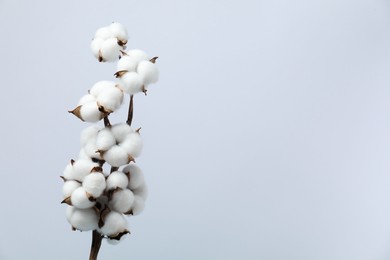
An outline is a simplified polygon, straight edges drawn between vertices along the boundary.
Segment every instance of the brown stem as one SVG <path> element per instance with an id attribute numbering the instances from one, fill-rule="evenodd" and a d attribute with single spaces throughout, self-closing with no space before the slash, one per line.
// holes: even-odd
<path id="1" fill-rule="evenodd" d="M 102 119 L 104 119 L 104 123 L 105 127 L 110 127 L 111 125 L 110 120 L 109 122 L 108 116 L 106 116 Z"/>
<path id="2" fill-rule="evenodd" d="M 130 127 L 132 122 L 133 116 L 133 95 L 131 95 L 130 98 L 129 108 L 128 113 L 127 123 Z"/>
<path id="3" fill-rule="evenodd" d="M 103 237 L 98 231 L 94 230 L 92 233 L 92 241 L 90 255 L 89 260 L 97 260 L 97 258 L 101 245 Z"/>

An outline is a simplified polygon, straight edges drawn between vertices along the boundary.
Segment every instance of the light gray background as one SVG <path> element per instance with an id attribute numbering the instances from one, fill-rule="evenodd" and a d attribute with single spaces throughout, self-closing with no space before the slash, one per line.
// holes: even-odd
<path id="1" fill-rule="evenodd" d="M 320 0 L 160 1 L 28 1 L 0 0 L 1 149 L 0 214 L 0 260 L 39 259 L 87 259 L 91 233 L 72 232 L 65 218 L 65 206 L 60 204 L 62 182 L 58 177 L 69 160 L 77 156 L 79 149 L 79 132 L 87 125 L 67 113 L 96 81 L 113 79 L 116 64 L 99 64 L 92 56 L 88 45 L 96 29 L 117 20 L 127 27 L 130 35 L 129 48 L 142 48 L 152 56 L 159 55 L 160 81 L 151 87 L 148 97 L 136 96 L 134 126 L 141 126 L 146 148 L 138 162 L 145 173 L 151 191 L 144 214 L 129 219 L 132 235 L 117 247 L 103 243 L 100 259 L 216 260 L 258 259 L 271 260 L 379 260 L 390 259 L 390 21 L 390 4 L 388 0 Z M 125 107 L 112 118 L 114 122 L 124 121 L 127 112 Z"/>

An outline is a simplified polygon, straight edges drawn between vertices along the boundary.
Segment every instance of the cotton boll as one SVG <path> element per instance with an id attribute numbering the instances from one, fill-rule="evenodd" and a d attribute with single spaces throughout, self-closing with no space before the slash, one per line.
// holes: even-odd
<path id="1" fill-rule="evenodd" d="M 146 183 L 144 182 L 141 186 L 136 189 L 132 190 L 134 194 L 134 195 L 142 197 L 145 201 L 146 200 L 148 196 L 148 189 Z"/>
<path id="2" fill-rule="evenodd" d="M 103 174 L 99 172 L 93 172 L 89 174 L 89 175 L 85 177 L 83 182 L 82 185 L 86 192 L 92 196 L 92 197 L 97 198 L 102 195 L 103 192 L 106 187 L 106 180 Z"/>
<path id="3" fill-rule="evenodd" d="M 138 66 L 137 69 L 137 73 L 141 76 L 143 77 L 144 83 L 146 85 L 148 85 L 152 83 L 156 83 L 158 80 L 159 76 L 159 72 L 157 67 L 156 64 L 153 63 L 149 61 L 141 61 Z"/>
<path id="4" fill-rule="evenodd" d="M 82 148 L 79 153 L 79 159 L 91 160 L 92 162 L 92 158 L 90 157 L 89 157 L 84 148 Z"/>
<path id="5" fill-rule="evenodd" d="M 95 57 L 95 58 L 99 59 L 101 58 L 100 55 L 100 50 L 104 42 L 104 39 L 100 38 L 94 38 L 92 41 L 90 46 L 93 54 Z"/>
<path id="6" fill-rule="evenodd" d="M 109 212 L 104 220 L 104 224 L 100 229 L 100 233 L 107 236 L 114 236 L 122 232 L 126 231 L 127 226 L 127 222 L 123 215 L 124 214 L 122 214 L 118 212 L 113 211 Z"/>
<path id="7" fill-rule="evenodd" d="M 64 181 L 62 192 L 63 190 L 63 197 L 65 198 L 70 197 L 74 190 L 81 186 L 82 185 L 78 182 L 73 180 L 69 180 L 65 182 Z"/>
<path id="8" fill-rule="evenodd" d="M 134 194 L 128 189 L 121 189 L 114 191 L 114 192 L 111 199 L 109 203 L 109 207 L 113 210 L 123 213 L 124 213 L 130 210 L 132 205 L 134 201 Z"/>
<path id="9" fill-rule="evenodd" d="M 114 171 L 116 172 L 112 172 L 108 177 L 106 181 L 106 189 L 109 190 L 113 190 L 117 188 L 126 189 L 128 185 L 129 180 L 127 176 L 123 172 L 119 171 Z"/>
<path id="10" fill-rule="evenodd" d="M 128 50 L 127 55 L 130 57 L 138 63 L 141 61 L 145 60 L 149 60 L 149 58 L 148 56 L 144 51 L 136 49 L 134 49 L 129 51 Z"/>
<path id="11" fill-rule="evenodd" d="M 131 95 L 134 94 L 138 93 L 143 91 L 143 86 L 144 84 L 143 77 L 138 74 L 139 73 L 133 72 L 126 72 L 120 79 L 120 85 L 124 92 L 125 92 Z"/>
<path id="12" fill-rule="evenodd" d="M 123 172 L 129 175 L 129 181 L 128 188 L 132 190 L 136 189 L 140 187 L 144 184 L 144 176 L 142 171 L 141 168 L 134 164 L 130 164 L 123 168 Z"/>
<path id="13" fill-rule="evenodd" d="M 91 158 L 93 158 L 101 160 L 103 159 L 100 153 L 96 152 L 98 151 L 97 145 L 96 147 L 96 142 L 90 141 L 84 147 L 85 153 Z"/>
<path id="14" fill-rule="evenodd" d="M 131 210 L 132 215 L 138 215 L 144 210 L 145 206 L 145 201 L 143 197 L 136 195 L 134 197 L 134 201 Z"/>
<path id="15" fill-rule="evenodd" d="M 115 22 L 109 25 L 109 29 L 111 33 L 112 36 L 115 37 L 124 44 L 126 44 L 128 40 L 128 34 L 126 28 L 121 24 L 117 22 Z"/>
<path id="16" fill-rule="evenodd" d="M 81 209 L 92 208 L 95 204 L 97 202 L 93 201 L 90 201 L 86 191 L 83 187 L 78 187 L 80 188 L 75 189 L 72 194 L 70 198 L 70 200 L 73 206 L 79 209 Z"/>
<path id="17" fill-rule="evenodd" d="M 108 39 L 109 38 L 114 37 L 111 29 L 107 26 L 106 27 L 102 27 L 97 30 L 94 37 L 96 40 L 96 38 L 100 38 L 104 40 Z"/>
<path id="18" fill-rule="evenodd" d="M 116 141 L 114 136 L 111 132 L 109 128 L 104 128 L 100 130 L 97 135 L 96 142 L 97 149 L 102 151 L 106 151 L 116 144 Z"/>
<path id="19" fill-rule="evenodd" d="M 83 121 L 90 122 L 96 122 L 102 119 L 103 118 L 103 114 L 100 112 L 96 102 L 89 102 L 91 103 L 87 103 L 81 106 L 80 112 L 80 116 Z"/>
<path id="20" fill-rule="evenodd" d="M 136 71 L 137 65 L 138 65 L 138 61 L 132 57 L 127 55 L 125 55 L 118 61 L 117 66 L 117 71 L 123 71 L 125 70 L 129 72 L 133 72 Z"/>
<path id="21" fill-rule="evenodd" d="M 70 222 L 73 227 L 81 231 L 85 231 L 94 230 L 98 228 L 98 222 L 99 220 L 97 212 L 93 209 L 92 208 L 88 209 L 79 209 L 75 208 L 73 212 L 70 219 Z"/>
<path id="22" fill-rule="evenodd" d="M 90 94 L 87 94 L 82 97 L 81 98 L 78 103 L 78 106 L 87 104 L 88 103 L 92 102 L 96 102 L 96 97 L 94 97 L 94 96 Z"/>
<path id="23" fill-rule="evenodd" d="M 103 60 L 104 61 L 112 62 L 118 59 L 119 59 L 120 51 L 122 48 L 122 47 L 118 45 L 117 40 L 116 38 L 109 38 L 104 41 L 100 50 Z"/>
<path id="24" fill-rule="evenodd" d="M 133 132 L 133 131 L 130 126 L 126 123 L 118 123 L 120 124 L 116 124 L 111 127 L 111 132 L 114 136 L 117 142 L 120 143 L 124 141 L 129 134 Z"/>
<path id="25" fill-rule="evenodd" d="M 68 180 L 72 180 L 74 176 L 73 165 L 73 163 L 71 163 L 75 161 L 72 160 L 72 162 L 68 164 L 67 165 L 64 170 L 63 173 L 63 177 Z"/>
<path id="26" fill-rule="evenodd" d="M 96 83 L 95 83 L 89 91 L 90 94 L 96 97 L 98 97 L 102 92 L 103 91 L 109 88 L 115 87 L 116 83 L 111 81 L 100 81 Z"/>
<path id="27" fill-rule="evenodd" d="M 95 125 L 93 125 L 88 127 L 83 130 L 82 131 L 80 135 L 80 142 L 81 146 L 85 146 L 88 142 L 93 141 L 95 140 L 99 131 L 99 127 Z"/>
<path id="28" fill-rule="evenodd" d="M 76 180 L 82 182 L 87 175 L 89 175 L 92 169 L 99 166 L 98 164 L 93 162 L 90 160 L 83 159 L 79 159 L 73 163 L 73 174 L 72 178 L 67 178 L 65 175 L 64 177 L 68 179 L 71 179 Z"/>
<path id="29" fill-rule="evenodd" d="M 131 159 L 124 149 L 121 147 L 117 145 L 116 145 L 104 153 L 103 158 L 104 160 L 112 166 L 117 167 L 119 167 L 123 165 L 128 164 Z"/>
<path id="30" fill-rule="evenodd" d="M 106 111 L 114 111 L 119 108 L 123 101 L 123 93 L 121 89 L 117 87 L 111 87 L 102 91 L 98 97 L 97 98 L 97 102 L 99 106 L 103 106 Z"/>
<path id="31" fill-rule="evenodd" d="M 143 142 L 138 132 L 134 132 L 127 136 L 127 137 L 123 142 L 118 145 L 125 150 L 128 154 L 134 158 L 138 157 L 141 154 L 143 146 Z"/>

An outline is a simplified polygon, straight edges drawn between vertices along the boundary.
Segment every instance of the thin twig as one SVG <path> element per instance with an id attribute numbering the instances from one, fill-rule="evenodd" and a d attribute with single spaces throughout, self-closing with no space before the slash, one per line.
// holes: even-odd
<path id="1" fill-rule="evenodd" d="M 94 230 L 92 233 L 92 241 L 90 255 L 89 260 L 97 260 L 97 258 L 101 245 L 103 237 L 98 231 Z"/>
<path id="2" fill-rule="evenodd" d="M 133 108 L 134 110 L 133 105 L 134 107 L 133 102 L 133 94 L 132 96 L 131 94 L 130 99 L 128 114 L 127 123 L 130 127 L 132 122 L 133 116 Z"/>

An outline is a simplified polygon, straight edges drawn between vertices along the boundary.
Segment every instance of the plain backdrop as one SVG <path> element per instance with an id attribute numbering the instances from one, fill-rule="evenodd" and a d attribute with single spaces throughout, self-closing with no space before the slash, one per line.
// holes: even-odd
<path id="1" fill-rule="evenodd" d="M 92 55 L 89 46 L 95 30 L 116 20 L 125 25 L 130 33 L 128 48 L 139 48 L 154 56 L 159 56 L 160 81 L 150 87 L 148 96 L 136 95 L 134 126 L 141 127 L 145 150 L 137 162 L 144 171 L 150 192 L 145 211 L 141 215 L 128 218 L 132 235 L 116 247 L 103 242 L 99 259 L 198 260 L 385 260 L 390 258 L 390 4 L 387 0 L 276 0 L 102 1 L 34 1 L 0 0 L 0 108 L 1 113 L 0 144 L 1 175 L 0 186 L 0 260 L 51 259 L 88 259 L 91 232 L 72 232 L 65 218 L 65 206 L 60 204 L 62 183 L 59 177 L 67 163 L 79 154 L 79 132 L 88 125 L 67 113 L 96 81 L 114 79 L 115 63 L 100 64 Z M 126 105 L 111 118 L 114 123 L 125 121 Z"/>

